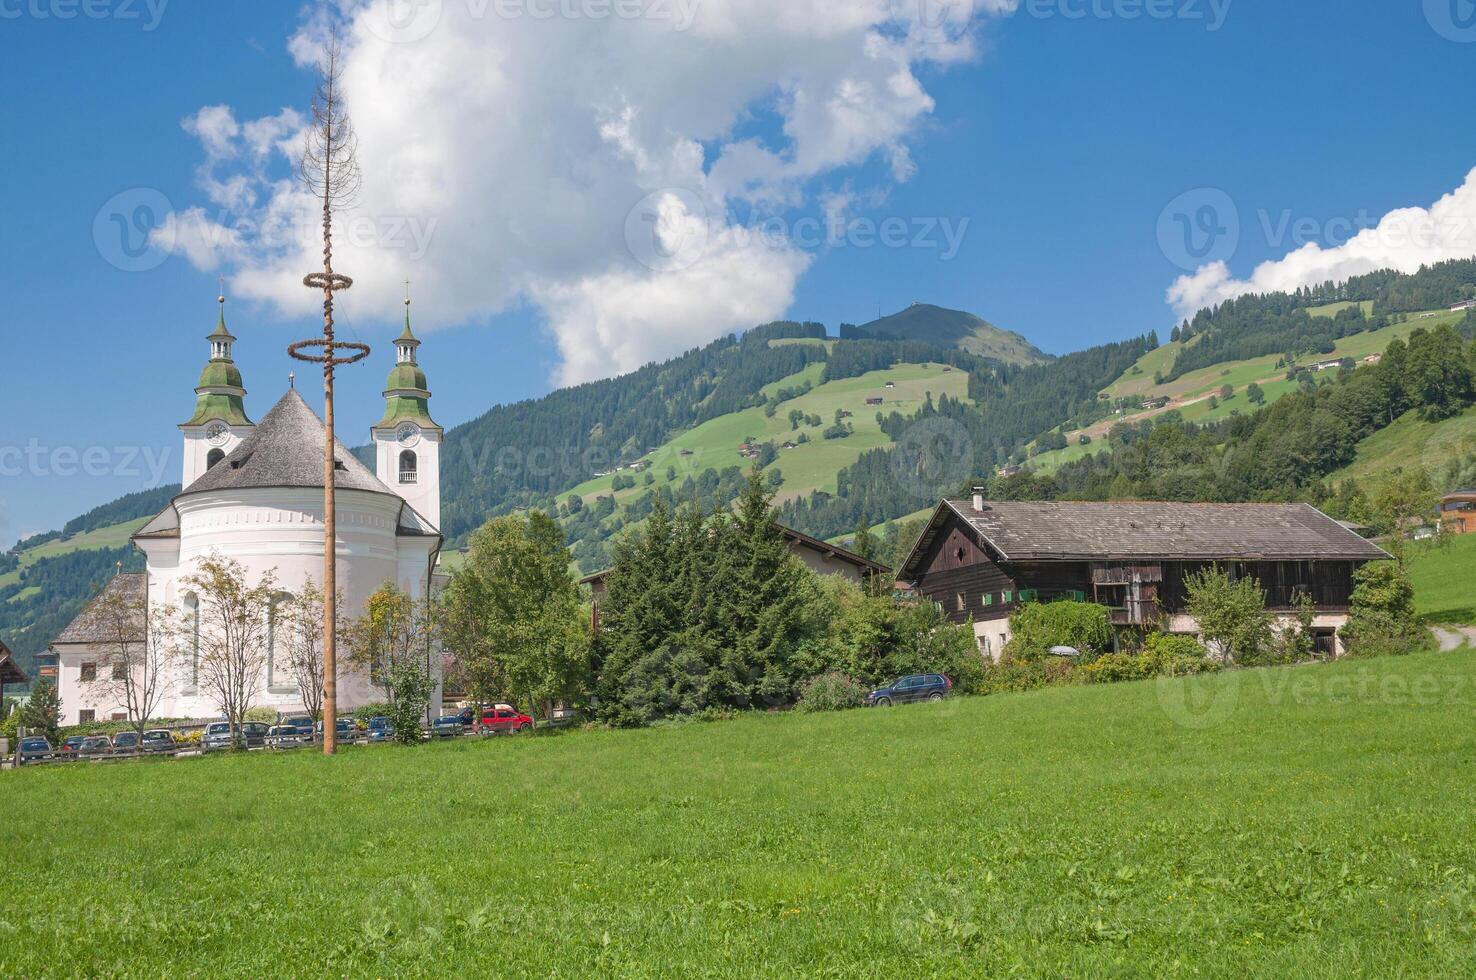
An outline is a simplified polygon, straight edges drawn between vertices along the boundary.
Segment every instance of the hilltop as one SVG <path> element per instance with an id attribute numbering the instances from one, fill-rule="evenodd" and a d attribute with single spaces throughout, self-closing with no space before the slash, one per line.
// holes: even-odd
<path id="1" fill-rule="evenodd" d="M 971 313 L 948 309 L 925 303 L 915 303 L 902 311 L 856 326 L 843 324 L 840 329 L 841 338 L 910 340 L 963 350 L 976 355 L 1015 365 L 1042 364 L 1052 359 L 1019 334 L 1000 328 Z"/>

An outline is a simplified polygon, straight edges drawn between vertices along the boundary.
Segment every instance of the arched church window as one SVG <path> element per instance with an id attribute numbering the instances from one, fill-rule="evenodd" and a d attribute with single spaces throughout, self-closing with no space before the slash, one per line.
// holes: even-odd
<path id="1" fill-rule="evenodd" d="M 183 603 L 190 654 L 191 686 L 199 686 L 200 639 L 200 611 L 198 598 L 194 593 L 188 592 L 183 595 Z"/>
<path id="2" fill-rule="evenodd" d="M 399 460 L 399 484 L 415 484 L 418 480 L 418 470 L 416 453 L 409 450 L 405 450 L 400 453 Z"/>
<path id="3" fill-rule="evenodd" d="M 207 469 L 213 468 L 217 464 L 223 459 L 225 454 L 223 449 L 215 448 L 208 452 L 206 461 Z"/>
<path id="4" fill-rule="evenodd" d="M 288 592 L 279 592 L 273 595 L 268 608 L 268 620 L 266 662 L 267 687 L 277 686 L 279 674 L 286 675 L 291 671 L 291 641 L 284 635 L 279 638 L 279 633 L 286 628 L 290 628 L 291 616 L 286 613 L 294 597 Z"/>

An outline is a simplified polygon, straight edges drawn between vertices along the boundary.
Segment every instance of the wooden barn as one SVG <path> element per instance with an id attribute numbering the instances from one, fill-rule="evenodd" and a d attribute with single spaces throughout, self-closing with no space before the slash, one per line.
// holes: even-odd
<path id="1" fill-rule="evenodd" d="M 944 499 L 896 576 L 911 590 L 940 604 L 958 623 L 972 619 L 982 653 L 996 659 L 1009 639 L 1008 619 L 1023 603 L 1067 598 L 1107 605 L 1114 625 L 1141 629 L 1154 624 L 1169 632 L 1194 634 L 1199 627 L 1185 611 L 1185 576 L 1215 563 L 1232 575 L 1258 579 L 1273 613 L 1289 614 L 1297 592 L 1310 594 L 1316 608 L 1314 628 L 1320 648 L 1331 654 L 1342 652 L 1336 631 L 1346 622 L 1355 571 L 1362 563 L 1390 557 L 1384 551 L 1309 505 L 1127 502 L 993 502 L 976 495 L 971 499 Z"/>

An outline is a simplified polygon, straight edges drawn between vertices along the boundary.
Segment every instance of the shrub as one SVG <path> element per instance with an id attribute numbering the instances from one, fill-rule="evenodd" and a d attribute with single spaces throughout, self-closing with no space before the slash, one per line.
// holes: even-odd
<path id="1" fill-rule="evenodd" d="M 1215 646 L 1225 662 L 1246 665 L 1261 665 L 1277 659 L 1269 618 L 1265 610 L 1265 595 L 1255 577 L 1245 577 L 1232 581 L 1220 567 L 1208 567 L 1186 576 L 1187 610 L 1199 624 L 1201 631 Z"/>
<path id="2" fill-rule="evenodd" d="M 264 706 L 256 706 L 247 710 L 243 717 L 243 721 L 256 722 L 271 724 L 277 723 L 278 713 L 275 709 Z"/>
<path id="3" fill-rule="evenodd" d="M 1192 636 L 1153 633 L 1148 636 L 1140 654 L 1114 653 L 1105 655 L 1080 669 L 1088 682 L 1099 683 L 1138 680 L 1159 676 L 1183 676 L 1216 671 L 1221 667 L 1218 663 L 1207 658 L 1207 651 Z"/>
<path id="4" fill-rule="evenodd" d="M 1041 660 L 1026 662 L 1007 662 L 985 666 L 976 693 L 987 694 L 1022 692 L 1045 687 L 1083 683 L 1084 678 L 1080 670 L 1069 660 L 1051 657 Z"/>
<path id="5" fill-rule="evenodd" d="M 859 681 L 843 672 L 832 671 L 801 681 L 799 698 L 795 706 L 797 711 L 835 711 L 858 707 L 863 704 L 868 688 Z"/>
<path id="6" fill-rule="evenodd" d="M 369 702 L 354 709 L 351 715 L 352 720 L 356 722 L 363 722 L 367 725 L 368 721 L 377 716 L 392 716 L 392 706 L 386 702 Z"/>
<path id="7" fill-rule="evenodd" d="M 1052 658 L 1049 651 L 1054 646 L 1070 646 L 1082 652 L 1078 662 L 1088 662 L 1113 646 L 1107 607 L 1093 603 L 1070 601 L 1058 601 L 1045 604 L 1028 603 L 1010 618 L 1011 638 L 1003 654 L 1003 659 L 1020 663 L 1031 663 Z"/>
<path id="8" fill-rule="evenodd" d="M 1343 627 L 1342 635 L 1351 655 L 1374 656 L 1407 653 L 1429 645 L 1429 635 L 1420 625 L 1415 614 L 1412 586 L 1403 568 L 1395 562 L 1380 562 L 1363 565 L 1356 574 L 1348 623 Z"/>
<path id="9" fill-rule="evenodd" d="M 831 672 L 843 673 L 866 685 L 876 685 L 907 674 L 931 672 L 947 673 L 960 693 L 975 693 L 984 668 L 971 625 L 952 623 L 934 603 L 897 604 L 888 597 L 868 595 L 861 587 L 838 576 L 822 577 L 808 618 L 815 624 L 813 634 L 799 645 L 793 664 L 797 676 L 812 677 Z"/>

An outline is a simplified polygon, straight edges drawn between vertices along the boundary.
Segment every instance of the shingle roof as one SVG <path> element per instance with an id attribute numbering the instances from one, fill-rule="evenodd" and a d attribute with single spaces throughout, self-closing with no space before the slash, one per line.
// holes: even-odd
<path id="1" fill-rule="evenodd" d="M 235 449 L 183 490 L 181 496 L 203 492 L 254 487 L 323 487 L 323 448 L 325 432 L 322 422 L 296 390 L 288 391 Z M 395 495 L 339 441 L 335 440 L 337 467 L 335 487 Z"/>
<path id="2" fill-rule="evenodd" d="M 13 658 L 12 651 L 0 640 L 0 685 L 26 683 L 30 679 Z"/>
<path id="3" fill-rule="evenodd" d="M 146 628 L 143 609 L 146 592 L 146 574 L 142 572 L 116 574 L 55 639 L 52 644 L 93 643 L 114 641 L 118 638 L 112 626 L 100 611 L 105 598 L 117 597 L 130 605 L 137 614 L 130 631 L 129 642 L 142 642 Z"/>
<path id="4" fill-rule="evenodd" d="M 1302 560 L 1375 560 L 1389 557 L 1385 552 L 1307 504 L 1135 502 L 985 502 L 983 511 L 976 511 L 968 498 L 942 502 L 1006 560 Z M 908 570 L 925 546 L 921 538 L 903 569 Z M 937 531 L 938 513 L 923 538 Z"/>

